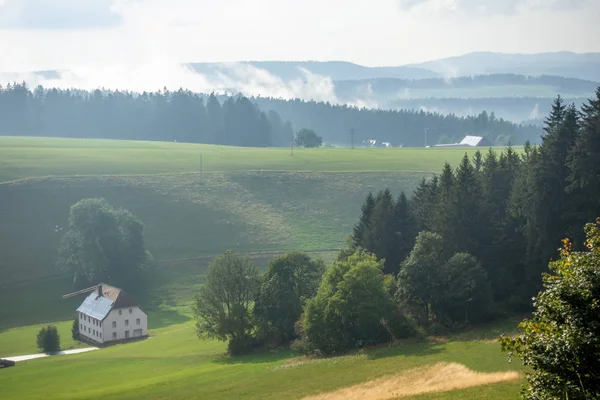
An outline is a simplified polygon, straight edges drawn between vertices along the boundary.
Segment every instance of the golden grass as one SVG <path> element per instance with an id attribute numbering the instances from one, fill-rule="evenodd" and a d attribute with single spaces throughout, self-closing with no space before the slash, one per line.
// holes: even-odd
<path id="1" fill-rule="evenodd" d="M 432 366 L 405 371 L 395 376 L 382 378 L 338 390 L 333 392 L 306 397 L 303 400 L 386 400 L 412 396 L 429 393 L 436 393 L 462 389 L 520 379 L 519 373 L 513 371 L 493 373 L 483 373 L 470 370 L 463 365 L 454 363 L 438 363 Z"/>

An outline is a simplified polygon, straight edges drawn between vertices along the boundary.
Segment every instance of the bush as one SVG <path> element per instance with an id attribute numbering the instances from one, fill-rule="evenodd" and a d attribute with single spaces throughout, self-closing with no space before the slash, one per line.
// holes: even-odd
<path id="1" fill-rule="evenodd" d="M 71 327 L 72 339 L 75 340 L 79 340 L 79 322 L 77 317 L 75 317 L 74 321 L 73 319 L 72 329 Z"/>
<path id="2" fill-rule="evenodd" d="M 48 325 L 48 326 L 41 328 L 37 336 L 37 345 L 42 351 L 47 352 L 54 352 L 60 350 L 60 337 L 58 331 L 56 327 L 52 325 Z"/>

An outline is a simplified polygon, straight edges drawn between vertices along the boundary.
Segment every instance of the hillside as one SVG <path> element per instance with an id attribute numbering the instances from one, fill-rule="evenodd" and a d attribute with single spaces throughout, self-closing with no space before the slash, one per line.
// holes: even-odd
<path id="1" fill-rule="evenodd" d="M 459 56 L 408 65 L 414 68 L 424 68 L 451 77 L 470 75 L 502 73 L 509 73 L 529 75 L 557 75 L 565 77 L 596 81 L 600 81 L 600 53 L 584 53 L 560 52 L 529 54 L 512 54 L 488 52 L 474 52 Z"/>
<path id="2" fill-rule="evenodd" d="M 62 228 L 66 226 L 70 206 L 84 197 L 104 197 L 113 205 L 131 210 L 144 222 L 148 248 L 159 261 L 213 255 L 230 248 L 239 252 L 253 252 L 299 250 L 336 250 L 343 245 L 344 237 L 351 231 L 366 193 L 388 186 L 396 192 L 412 190 L 421 178 L 438 172 L 445 160 L 456 165 L 467 149 L 297 149 L 292 158 L 288 149 L 258 149 L 173 143 L 1 137 L 0 142 L 1 177 L 0 193 L 4 206 L 0 212 L 0 250 L 3 255 L 0 265 L 4 284 L 60 273 L 53 265 Z M 201 152 L 203 156 L 203 176 L 199 172 Z"/>

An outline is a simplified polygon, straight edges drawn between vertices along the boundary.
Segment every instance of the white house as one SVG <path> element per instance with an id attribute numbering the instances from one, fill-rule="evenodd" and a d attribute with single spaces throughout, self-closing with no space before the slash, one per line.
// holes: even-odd
<path id="1" fill-rule="evenodd" d="M 134 338 L 140 338 L 148 335 L 147 324 L 147 314 L 121 289 L 101 283 L 87 297 L 77 310 L 77 314 L 79 322 L 79 334 L 88 340 L 100 343 L 107 343 Z"/>

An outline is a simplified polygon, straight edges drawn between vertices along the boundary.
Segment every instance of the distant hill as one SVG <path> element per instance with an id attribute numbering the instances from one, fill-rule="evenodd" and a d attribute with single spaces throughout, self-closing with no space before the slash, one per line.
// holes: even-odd
<path id="1" fill-rule="evenodd" d="M 527 75 L 555 75 L 572 78 L 596 81 L 600 81 L 600 53 L 585 53 L 559 52 L 532 54 L 512 54 L 488 52 L 474 52 L 463 55 L 415 64 L 406 65 L 406 67 L 427 69 L 437 73 L 452 77 L 459 76 L 501 73 L 511 73 Z"/>
<path id="2" fill-rule="evenodd" d="M 355 80 L 379 78 L 421 79 L 441 77 L 441 74 L 423 68 L 403 66 L 391 67 L 368 67 L 348 62 L 336 61 L 323 62 L 309 61 L 288 62 L 274 61 L 259 62 L 254 61 L 250 62 L 243 62 L 235 64 L 249 65 L 253 67 L 265 70 L 285 81 L 303 79 L 304 75 L 300 69 L 305 69 L 314 74 L 330 77 L 333 80 Z M 210 76 L 217 73 L 228 73 L 231 64 L 223 63 L 190 63 L 189 65 L 196 71 Z"/>

